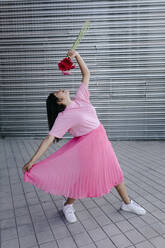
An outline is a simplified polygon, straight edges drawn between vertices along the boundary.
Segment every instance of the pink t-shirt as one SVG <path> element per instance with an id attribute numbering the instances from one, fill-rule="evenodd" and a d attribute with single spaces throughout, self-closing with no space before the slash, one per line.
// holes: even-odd
<path id="1" fill-rule="evenodd" d="M 58 138 L 62 138 L 66 132 L 69 132 L 73 136 L 75 137 L 80 136 L 86 134 L 99 126 L 100 122 L 97 116 L 96 110 L 90 102 L 90 94 L 88 90 L 88 87 L 82 82 L 79 88 L 76 93 L 75 97 L 73 98 L 71 103 L 65 108 L 65 110 L 59 113 L 51 129 L 48 134 Z"/>

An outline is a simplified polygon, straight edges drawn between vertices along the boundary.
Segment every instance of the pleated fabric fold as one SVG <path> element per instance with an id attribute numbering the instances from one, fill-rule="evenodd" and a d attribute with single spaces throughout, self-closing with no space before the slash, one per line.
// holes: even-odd
<path id="1" fill-rule="evenodd" d="M 100 197 L 110 192 L 111 188 L 119 184 L 123 181 L 123 174 L 112 146 L 107 136 L 105 129 L 101 123 L 97 128 L 82 136 L 73 138 L 52 154 L 43 160 L 36 163 L 30 168 L 29 172 L 25 171 L 24 176 L 24 181 L 34 185 L 44 191 L 56 195 L 63 195 L 63 196 L 77 199 L 91 197 Z"/>

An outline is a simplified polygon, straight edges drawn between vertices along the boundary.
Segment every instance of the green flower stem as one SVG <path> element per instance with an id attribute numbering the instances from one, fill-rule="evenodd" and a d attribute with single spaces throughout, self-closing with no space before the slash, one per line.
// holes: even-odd
<path id="1" fill-rule="evenodd" d="M 79 44 L 81 40 L 85 34 L 88 30 L 90 26 L 90 21 L 86 21 L 81 29 L 77 38 L 73 44 L 72 49 L 73 50 L 75 50 Z"/>

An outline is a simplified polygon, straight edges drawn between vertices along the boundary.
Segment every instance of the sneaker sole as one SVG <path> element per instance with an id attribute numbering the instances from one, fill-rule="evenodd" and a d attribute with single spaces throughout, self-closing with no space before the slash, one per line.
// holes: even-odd
<path id="1" fill-rule="evenodd" d="M 77 222 L 77 218 L 75 221 L 70 221 L 65 217 L 65 213 L 64 216 L 68 223 L 73 223 Z"/>
<path id="2" fill-rule="evenodd" d="M 120 208 L 120 210 L 127 211 L 125 212 L 129 212 L 139 215 L 145 215 L 146 213 L 147 212 L 141 213 L 137 213 L 133 211 Z"/>
<path id="3" fill-rule="evenodd" d="M 70 223 L 74 223 L 78 221 L 77 220 L 72 222 L 71 222 L 67 220 L 69 224 Z"/>

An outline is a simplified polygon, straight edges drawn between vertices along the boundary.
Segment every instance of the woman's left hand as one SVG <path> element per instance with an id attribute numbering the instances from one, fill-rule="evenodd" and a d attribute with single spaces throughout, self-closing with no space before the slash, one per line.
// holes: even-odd
<path id="1" fill-rule="evenodd" d="M 71 58 L 75 58 L 78 54 L 79 53 L 75 50 L 70 49 L 67 54 L 67 56 Z"/>
<path id="2" fill-rule="evenodd" d="M 27 162 L 29 163 L 26 163 L 22 169 L 23 175 L 25 172 L 26 170 L 28 172 L 30 168 L 31 168 L 33 164 L 31 162 Z"/>

